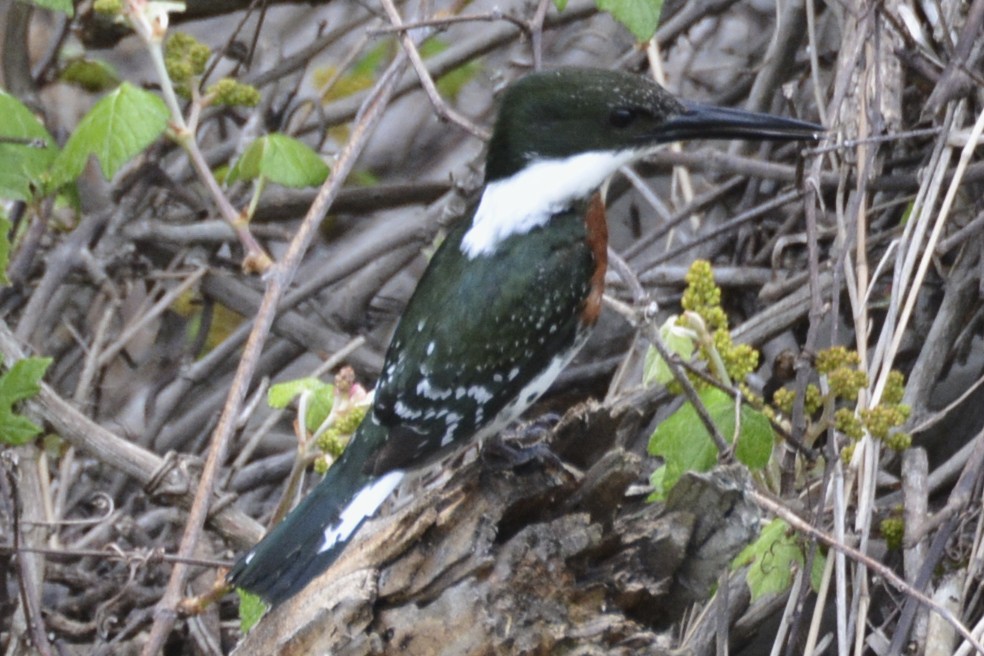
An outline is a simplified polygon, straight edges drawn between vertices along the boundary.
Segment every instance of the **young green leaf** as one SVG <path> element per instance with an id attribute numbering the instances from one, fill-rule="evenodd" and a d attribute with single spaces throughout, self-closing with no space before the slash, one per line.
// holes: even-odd
<path id="1" fill-rule="evenodd" d="M 166 130 L 169 114 L 163 101 L 155 95 L 125 82 L 118 88 L 96 103 L 78 125 L 54 164 L 53 177 L 58 186 L 74 181 L 81 173 L 90 155 L 96 156 L 106 178 L 111 179 L 124 164 L 154 142 Z"/>
<path id="2" fill-rule="evenodd" d="M 660 337 L 668 350 L 677 355 L 684 361 L 689 362 L 695 350 L 696 335 L 693 331 L 678 324 L 676 314 L 667 319 L 659 328 Z M 654 384 L 666 385 L 673 380 L 673 375 L 669 367 L 654 347 L 650 346 L 646 353 L 643 371 L 643 384 L 647 386 Z"/>
<path id="3" fill-rule="evenodd" d="M 307 416 L 305 420 L 305 426 L 309 432 L 314 432 L 324 421 L 330 413 L 334 403 L 334 386 L 316 378 L 308 377 L 276 384 L 271 386 L 268 392 L 268 403 L 272 408 L 283 409 L 304 392 L 310 392 L 307 407 Z"/>
<path id="4" fill-rule="evenodd" d="M 767 594 L 777 594 L 784 591 L 790 586 L 793 574 L 804 566 L 805 559 L 802 547 L 786 523 L 780 519 L 775 519 L 762 530 L 758 539 L 742 551 L 732 563 L 735 568 L 749 564 L 749 569 L 746 579 L 753 601 Z M 820 558 L 814 558 L 814 571 Z"/>
<path id="5" fill-rule="evenodd" d="M 40 190 L 42 186 L 41 178 L 58 154 L 58 150 L 54 140 L 34 114 L 14 96 L 0 90 L 0 115 L 3 119 L 0 123 L 0 198 L 29 201 L 36 190 Z"/>
<path id="6" fill-rule="evenodd" d="M 239 607 L 240 629 L 243 634 L 248 633 L 251 629 L 261 618 L 266 610 L 266 605 L 259 596 L 253 594 L 241 588 L 237 588 L 236 591 L 240 599 Z"/>
<path id="7" fill-rule="evenodd" d="M 42 429 L 26 418 L 16 413 L 13 408 L 14 404 L 34 396 L 40 391 L 40 381 L 53 359 L 32 357 L 17 361 L 7 372 L 0 376 L 0 443 L 11 445 L 18 445 L 26 443 L 40 433 Z"/>
<path id="8" fill-rule="evenodd" d="M 664 0 L 596 0 L 596 5 L 600 10 L 609 12 L 613 17 L 627 27 L 639 42 L 645 42 L 652 38 L 658 26 Z"/>
<path id="9" fill-rule="evenodd" d="M 314 186 L 320 185 L 328 175 L 330 169 L 309 146 L 297 140 L 282 134 L 275 133 L 261 137 L 251 143 L 229 172 L 227 179 L 230 183 L 239 180 L 251 180 L 262 176 L 271 182 L 294 188 Z"/>
<path id="10" fill-rule="evenodd" d="M 686 403 L 658 426 L 650 438 L 649 453 L 664 458 L 664 465 L 655 471 L 651 481 L 655 488 L 653 499 L 662 499 L 676 483 L 682 474 L 688 471 L 707 471 L 716 463 L 718 455 L 715 445 L 703 423 L 691 403 Z M 774 439 L 771 425 L 765 416 L 742 403 L 739 413 L 741 423 L 734 455 L 751 469 L 761 469 L 768 463 Z M 698 394 L 713 422 L 724 439 L 730 443 L 734 438 L 736 431 L 735 400 L 716 388 L 706 388 Z"/>

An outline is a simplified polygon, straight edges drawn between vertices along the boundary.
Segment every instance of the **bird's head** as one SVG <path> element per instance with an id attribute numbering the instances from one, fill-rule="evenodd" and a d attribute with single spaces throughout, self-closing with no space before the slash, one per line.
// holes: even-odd
<path id="1" fill-rule="evenodd" d="M 503 95 L 487 158 L 486 178 L 489 182 L 509 177 L 532 162 L 561 159 L 592 152 L 633 152 L 641 155 L 662 143 L 699 138 L 736 138 L 786 140 L 817 140 L 823 127 L 801 121 L 739 110 L 726 109 L 679 101 L 650 79 L 630 73 L 598 69 L 571 68 L 531 74 L 510 85 Z"/>

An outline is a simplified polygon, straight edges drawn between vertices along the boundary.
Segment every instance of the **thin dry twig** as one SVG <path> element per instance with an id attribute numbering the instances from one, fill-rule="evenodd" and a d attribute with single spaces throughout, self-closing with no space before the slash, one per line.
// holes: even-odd
<path id="1" fill-rule="evenodd" d="M 178 552 L 179 557 L 188 558 L 194 552 L 211 501 L 214 483 L 241 408 L 265 339 L 272 325 L 281 297 L 293 278 L 302 258 L 336 194 L 353 168 L 358 157 L 391 98 L 398 77 L 406 63 L 406 56 L 397 55 L 370 95 L 331 174 L 323 185 L 280 262 L 269 271 L 266 291 L 228 395 L 228 399 L 213 435 L 207 458 Z M 180 599 L 187 573 L 187 566 L 177 563 L 173 569 L 165 592 L 155 611 L 155 619 L 142 653 L 146 656 L 152 656 L 160 650 L 176 619 L 175 609 Z"/>
<path id="2" fill-rule="evenodd" d="M 442 99 L 417 47 L 414 39 L 406 29 L 400 29 L 399 38 L 419 79 L 422 86 L 439 118 L 451 121 L 463 128 L 475 137 L 487 141 L 491 135 L 487 130 L 476 125 L 451 107 Z M 403 28 L 402 18 L 391 0 L 380 0 L 394 28 Z M 427 32 L 426 28 L 418 28 L 413 31 L 420 32 L 416 40 L 422 40 L 420 37 Z"/>

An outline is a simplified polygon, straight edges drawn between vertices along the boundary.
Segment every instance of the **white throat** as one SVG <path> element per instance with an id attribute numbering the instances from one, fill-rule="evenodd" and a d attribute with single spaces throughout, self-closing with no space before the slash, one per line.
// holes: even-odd
<path id="1" fill-rule="evenodd" d="M 490 183 L 486 186 L 473 219 L 472 226 L 464 236 L 460 249 L 471 259 L 493 253 L 502 241 L 514 234 L 523 234 L 546 223 L 553 214 L 568 208 L 573 201 L 585 197 L 596 189 L 620 167 L 638 157 L 638 152 L 631 150 L 614 152 L 599 151 L 585 153 L 561 159 L 550 159 L 534 161 L 510 177 Z"/>

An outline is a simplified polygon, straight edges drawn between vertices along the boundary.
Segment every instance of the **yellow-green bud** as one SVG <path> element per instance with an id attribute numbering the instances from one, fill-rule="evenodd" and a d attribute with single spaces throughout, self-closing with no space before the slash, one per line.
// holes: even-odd
<path id="1" fill-rule="evenodd" d="M 869 433 L 877 439 L 887 439 L 890 430 L 904 424 L 908 418 L 910 410 L 908 406 L 882 404 L 861 412 L 861 418 Z"/>
<path id="2" fill-rule="evenodd" d="M 814 384 L 811 383 L 807 385 L 805 397 L 804 408 L 807 415 L 813 415 L 819 411 L 822 407 L 824 400 L 819 388 Z"/>
<path id="3" fill-rule="evenodd" d="M 850 408 L 839 408 L 835 413 L 834 418 L 835 428 L 854 440 L 858 440 L 863 436 L 864 428 L 860 420 Z"/>
<path id="4" fill-rule="evenodd" d="M 905 524 L 903 519 L 899 517 L 890 517 L 881 521 L 879 526 L 882 535 L 886 542 L 886 546 L 890 549 L 895 550 L 900 549 L 903 541 Z"/>
<path id="5" fill-rule="evenodd" d="M 190 35 L 180 32 L 173 32 L 168 37 L 165 43 L 164 56 L 167 73 L 178 90 L 186 96 L 188 93 L 193 77 L 201 75 L 204 71 L 211 53 L 210 48 Z"/>
<path id="6" fill-rule="evenodd" d="M 828 374 L 838 367 L 851 367 L 856 368 L 860 363 L 860 358 L 857 352 L 848 350 L 843 346 L 835 346 L 818 352 L 815 361 L 815 365 L 818 372 L 822 374 Z"/>
<path id="7" fill-rule="evenodd" d="M 209 87 L 206 93 L 211 97 L 214 104 L 233 106 L 244 106 L 251 107 L 257 105 L 260 100 L 259 91 L 253 86 L 239 82 L 230 78 L 223 78 Z"/>
<path id="8" fill-rule="evenodd" d="M 342 453 L 348 441 L 348 436 L 340 434 L 334 426 L 325 431 L 318 439 L 316 443 L 318 448 L 327 454 L 335 458 L 339 457 Z"/>
<path id="9" fill-rule="evenodd" d="M 887 436 L 885 440 L 886 446 L 897 451 L 902 451 L 909 448 L 911 446 L 912 440 L 911 434 L 904 432 L 894 432 Z"/>
<path id="10" fill-rule="evenodd" d="M 905 390 L 905 377 L 900 371 L 892 370 L 889 374 L 882 396 L 882 402 L 890 404 L 899 404 L 902 400 Z"/>
<path id="11" fill-rule="evenodd" d="M 868 379 L 865 372 L 845 366 L 840 366 L 827 373 L 827 379 L 831 392 L 837 397 L 851 401 L 855 401 L 860 390 L 868 385 Z"/>
<path id="12" fill-rule="evenodd" d="M 785 387 L 781 387 L 773 393 L 773 405 L 786 416 L 792 416 L 792 409 L 795 398 L 795 394 L 792 390 Z"/>

